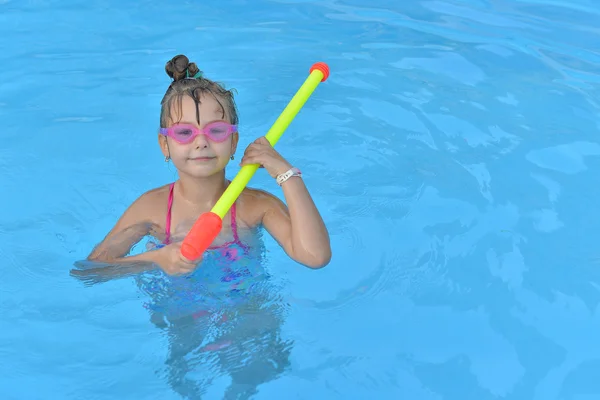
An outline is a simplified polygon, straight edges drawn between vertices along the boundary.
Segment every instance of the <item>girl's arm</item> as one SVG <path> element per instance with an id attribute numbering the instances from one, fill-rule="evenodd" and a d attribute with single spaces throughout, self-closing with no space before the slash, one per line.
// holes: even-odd
<path id="1" fill-rule="evenodd" d="M 156 225 L 148 216 L 152 214 L 156 207 L 157 200 L 156 196 L 157 192 L 153 190 L 142 195 L 131 204 L 126 210 L 106 236 L 92 251 L 86 259 L 90 260 L 104 262 L 109 262 L 122 261 L 126 258 L 132 261 L 140 260 L 138 256 L 126 257 L 132 247 L 153 230 Z M 146 260 L 147 256 L 144 256 L 142 260 Z"/>
<path id="2" fill-rule="evenodd" d="M 92 251 L 87 258 L 89 260 L 104 262 L 111 262 L 127 258 L 126 255 L 130 252 L 132 247 L 151 231 L 151 224 L 146 222 L 141 222 L 130 221 L 132 217 L 128 210 L 107 235 Z M 128 224 L 133 223 L 133 225 Z"/>
<path id="3" fill-rule="evenodd" d="M 148 194 L 144 194 L 133 203 L 124 213 L 104 239 L 93 250 L 88 256 L 86 261 L 77 263 L 87 268 L 71 270 L 71 274 L 85 280 L 104 280 L 123 277 L 133 274 L 155 269 L 157 266 L 160 254 L 158 251 L 151 251 L 133 256 L 127 256 L 133 246 L 152 231 L 153 223 L 144 220 L 144 216 L 153 204 Z"/>
<path id="4" fill-rule="evenodd" d="M 190 261 L 182 257 L 180 249 L 181 243 L 172 243 L 164 247 L 132 256 L 127 256 L 133 245 L 137 243 L 145 236 L 153 231 L 157 224 L 148 220 L 146 216 L 157 212 L 157 204 L 164 204 L 159 191 L 154 190 L 143 195 L 130 206 L 103 240 L 92 252 L 85 261 L 77 263 L 80 268 L 72 270 L 70 274 L 85 281 L 98 282 L 127 276 L 159 268 L 169 275 L 176 275 L 190 273 L 198 266 L 202 258 Z"/>
<path id="5" fill-rule="evenodd" d="M 75 268 L 70 271 L 70 275 L 90 284 L 98 283 L 130 276 L 156 269 L 158 268 L 154 262 L 149 258 L 143 257 L 148 255 L 153 252 L 149 252 L 138 255 L 142 257 L 135 256 L 123 258 L 123 261 L 114 263 L 103 263 L 95 261 L 81 261 L 74 264 L 79 268 Z"/>
<path id="6" fill-rule="evenodd" d="M 288 207 L 276 197 L 267 193 L 262 203 L 266 206 L 262 221 L 263 226 L 278 242 L 290 257 L 296 261 L 311 268 L 322 268 L 329 263 L 332 255 L 329 235 L 321 216 L 314 203 L 301 177 L 293 177 L 281 184 Z"/>
<path id="7" fill-rule="evenodd" d="M 300 263 L 312 268 L 320 268 L 326 266 L 331 258 L 331 252 L 329 235 L 322 219 L 301 177 L 291 177 L 282 184 L 283 191 L 288 207 L 274 196 L 268 195 L 258 203 L 263 211 L 262 218 L 262 224 L 266 229 L 280 244 L 291 258 Z M 240 165 L 258 164 L 266 169 L 274 180 L 278 175 L 290 169 L 291 165 L 273 148 L 265 137 L 260 137 L 247 147 L 242 158 Z"/>

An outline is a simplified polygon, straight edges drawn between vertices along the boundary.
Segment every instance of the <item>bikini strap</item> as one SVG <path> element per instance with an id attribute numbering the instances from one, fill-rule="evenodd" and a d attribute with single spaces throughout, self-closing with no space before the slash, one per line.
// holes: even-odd
<path id="1" fill-rule="evenodd" d="M 166 244 L 170 243 L 171 229 L 171 213 L 173 201 L 174 184 L 176 184 L 174 182 L 170 184 L 167 211 L 165 229 L 165 244 Z"/>
<path id="2" fill-rule="evenodd" d="M 240 243 L 237 227 L 236 218 L 236 203 L 234 202 L 230 210 L 231 212 L 231 227 L 233 235 L 234 241 Z"/>

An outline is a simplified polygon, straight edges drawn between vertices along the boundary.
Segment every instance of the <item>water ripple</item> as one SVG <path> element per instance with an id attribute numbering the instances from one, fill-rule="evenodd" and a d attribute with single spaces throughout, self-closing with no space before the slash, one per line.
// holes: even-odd
<path id="1" fill-rule="evenodd" d="M 115 8 L 98 1 L 0 2 L 0 34 L 10 39 L 0 55 L 4 67 L 0 93 L 0 114 L 5 122 L 0 157 L 0 186 L 7 195 L 0 199 L 1 312 L 7 323 L 0 332 L 1 375 L 9 377 L 1 392 L 36 399 L 43 391 L 70 398 L 156 397 L 275 398 L 286 392 L 312 398 L 393 398 L 442 399 L 555 399 L 600 394 L 591 377 L 598 368 L 594 340 L 598 327 L 599 286 L 597 188 L 600 62 L 597 3 L 585 0 L 449 1 L 270 0 L 186 3 L 126 2 Z M 155 139 L 160 100 L 169 84 L 163 64 L 178 52 L 188 53 L 207 75 L 237 89 L 241 121 L 240 149 L 267 131 L 316 60 L 329 62 L 332 77 L 315 91 L 276 148 L 302 171 L 330 231 L 334 255 L 329 267 L 314 271 L 293 264 L 273 242 L 266 264 L 290 296 L 274 296 L 275 289 L 263 288 L 264 299 L 239 310 L 221 310 L 213 315 L 164 315 L 145 307 L 157 290 L 168 292 L 168 286 L 142 287 L 129 279 L 86 285 L 68 275 L 73 259 L 83 259 L 133 200 L 146 190 L 176 179 L 176 171 L 164 163 Z M 264 170 L 254 176 L 252 185 L 283 195 Z M 233 164 L 226 172 L 232 177 L 238 169 Z"/>

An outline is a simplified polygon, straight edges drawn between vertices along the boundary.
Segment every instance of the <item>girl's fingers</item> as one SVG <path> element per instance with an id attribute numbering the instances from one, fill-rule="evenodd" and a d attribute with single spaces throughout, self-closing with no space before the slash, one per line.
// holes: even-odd
<path id="1" fill-rule="evenodd" d="M 255 157 L 261 154 L 263 154 L 262 153 L 261 149 L 251 148 L 249 148 L 245 151 L 244 156 L 245 157 Z"/>
<path id="2" fill-rule="evenodd" d="M 253 164 L 258 164 L 259 166 L 259 168 L 264 168 L 264 166 L 257 158 L 253 157 L 245 157 L 241 159 L 240 166 L 248 165 Z"/>
<path id="3" fill-rule="evenodd" d="M 250 156 L 250 157 L 245 156 L 245 157 L 242 158 L 240 165 L 257 164 L 261 164 L 255 161 L 255 157 Z"/>

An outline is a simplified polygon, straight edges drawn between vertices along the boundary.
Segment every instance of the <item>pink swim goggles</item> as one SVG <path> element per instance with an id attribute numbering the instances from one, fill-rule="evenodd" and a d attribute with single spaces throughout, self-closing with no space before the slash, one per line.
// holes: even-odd
<path id="1" fill-rule="evenodd" d="M 209 124 L 202 128 L 189 124 L 177 124 L 167 128 L 160 128 L 160 133 L 173 139 L 181 144 L 190 144 L 197 136 L 202 134 L 207 136 L 211 141 L 218 142 L 224 142 L 232 133 L 237 131 L 237 126 L 221 121 L 216 121 Z"/>

